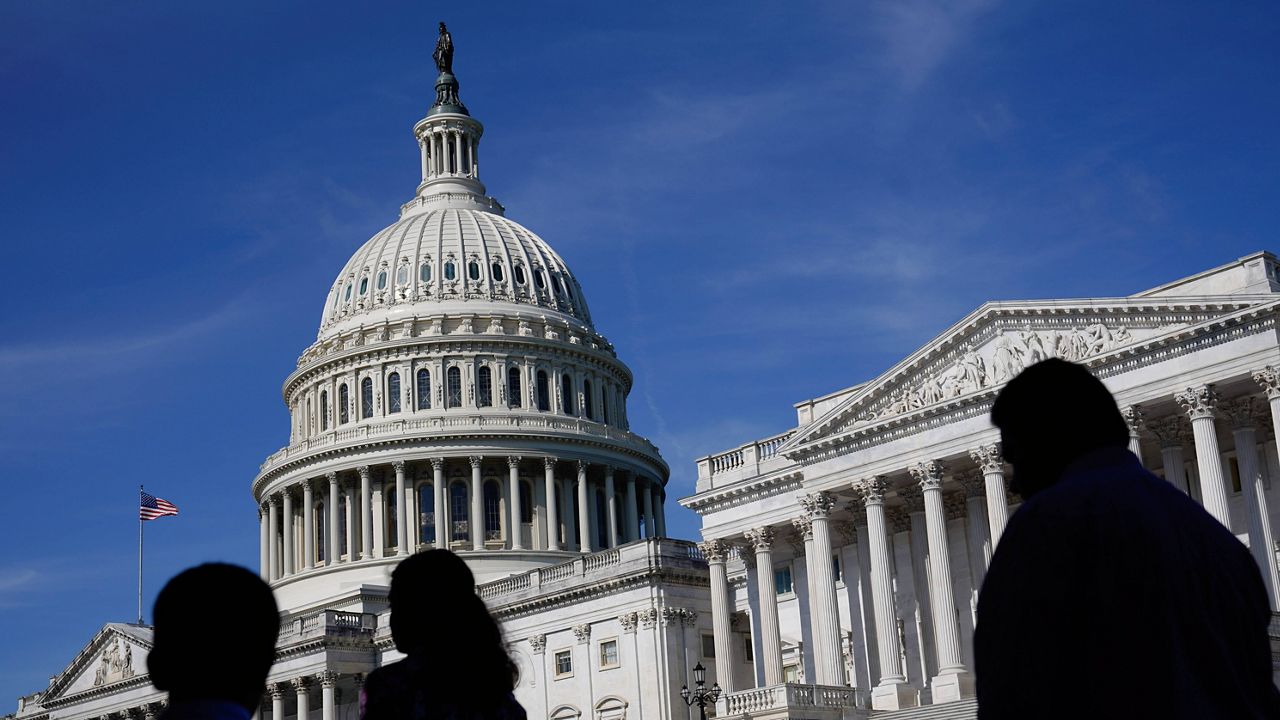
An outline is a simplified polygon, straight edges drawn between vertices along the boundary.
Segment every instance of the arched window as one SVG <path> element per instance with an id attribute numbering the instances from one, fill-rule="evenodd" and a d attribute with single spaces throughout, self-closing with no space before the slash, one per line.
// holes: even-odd
<path id="1" fill-rule="evenodd" d="M 450 541 L 469 541 L 468 508 L 468 497 L 466 482 L 453 482 L 450 487 L 450 504 L 451 530 Z"/>
<path id="2" fill-rule="evenodd" d="M 533 523 L 533 488 L 531 483 L 522 481 L 519 485 L 519 489 L 521 504 L 520 523 Z"/>
<path id="3" fill-rule="evenodd" d="M 590 381 L 584 379 L 583 386 L 583 412 L 588 419 L 594 420 L 594 413 L 593 406 L 592 389 Z"/>
<path id="4" fill-rule="evenodd" d="M 434 504 L 434 493 L 432 484 L 425 484 L 419 487 L 418 496 L 419 520 L 421 542 L 434 544 L 436 540 L 436 531 L 437 527 Z"/>
<path id="5" fill-rule="evenodd" d="M 399 494 L 394 489 L 394 484 L 389 491 L 384 490 L 383 494 L 384 502 L 385 534 L 384 547 L 398 547 L 398 529 L 397 525 L 398 515 Z"/>
<path id="6" fill-rule="evenodd" d="M 421 282 L 425 283 L 430 281 L 432 276 L 431 264 L 424 262 L 420 267 L 419 276 Z"/>
<path id="7" fill-rule="evenodd" d="M 447 280 L 456 280 L 456 267 L 454 262 L 451 260 L 445 263 L 444 268 L 444 278 Z"/>
<path id="8" fill-rule="evenodd" d="M 447 407 L 452 408 L 461 407 L 462 403 L 462 395 L 460 371 L 459 367 L 450 367 L 447 371 Z"/>
<path id="9" fill-rule="evenodd" d="M 536 376 L 536 384 L 537 406 L 539 411 L 550 411 L 550 406 L 549 385 L 547 372 L 539 370 Z"/>
<path id="10" fill-rule="evenodd" d="M 396 281 L 397 285 L 402 286 L 407 284 L 409 269 L 408 265 L 402 265 L 397 269 Z"/>
<path id="11" fill-rule="evenodd" d="M 572 379 L 568 373 L 561 374 L 562 409 L 565 415 L 575 415 L 575 405 Z"/>
<path id="12" fill-rule="evenodd" d="M 398 372 L 393 372 L 388 377 L 388 413 L 399 413 L 401 410 L 401 387 L 400 376 Z"/>
<path id="13" fill-rule="evenodd" d="M 477 405 L 480 407 L 488 407 L 492 405 L 492 376 L 491 369 L 487 366 L 483 366 L 478 370 L 477 381 Z"/>
<path id="14" fill-rule="evenodd" d="M 419 410 L 431 408 L 431 387 L 430 372 L 424 368 L 417 371 L 416 379 L 417 407 Z"/>
<path id="15" fill-rule="evenodd" d="M 519 285 L 523 285 L 526 284 L 527 278 L 524 269 L 522 265 L 515 265 L 513 271 L 514 278 Z"/>
<path id="16" fill-rule="evenodd" d="M 502 494 L 499 484 L 494 481 L 484 483 L 483 495 L 485 540 L 502 540 L 501 504 Z"/>
<path id="17" fill-rule="evenodd" d="M 344 383 L 339 386 L 338 401 L 338 420 L 339 424 L 346 424 L 349 420 L 349 393 L 347 385 Z"/>
<path id="18" fill-rule="evenodd" d="M 320 391 L 320 429 L 322 432 L 327 431 L 329 419 L 329 404 L 327 390 Z"/>
<path id="19" fill-rule="evenodd" d="M 377 278 L 377 282 L 376 286 L 379 291 L 385 289 L 387 281 L 387 272 L 383 270 L 379 272 Z"/>
<path id="20" fill-rule="evenodd" d="M 480 280 L 480 266 L 478 262 L 473 260 L 468 263 L 468 277 L 472 280 Z"/>
<path id="21" fill-rule="evenodd" d="M 327 525 L 326 520 L 325 505 L 322 501 L 316 503 L 313 512 L 313 519 L 315 550 L 315 556 L 318 562 L 325 562 L 327 558 L 327 545 L 325 535 Z"/>
<path id="22" fill-rule="evenodd" d="M 373 386 L 372 379 L 366 377 L 361 382 L 361 417 L 366 419 L 373 417 Z"/>
<path id="23" fill-rule="evenodd" d="M 508 405 L 513 408 L 522 406 L 522 378 L 520 369 L 517 367 L 510 367 L 507 372 L 507 387 Z"/>
<path id="24" fill-rule="evenodd" d="M 503 268 L 500 262 L 495 261 L 491 267 L 491 275 L 493 280 L 497 282 L 502 282 L 504 279 L 504 273 Z"/>

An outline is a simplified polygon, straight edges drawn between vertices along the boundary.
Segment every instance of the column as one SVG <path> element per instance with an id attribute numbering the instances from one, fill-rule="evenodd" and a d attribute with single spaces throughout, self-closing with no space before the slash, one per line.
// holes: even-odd
<path id="1" fill-rule="evenodd" d="M 406 490 L 407 483 L 404 460 L 397 460 L 392 463 L 395 475 L 397 502 L 396 503 L 398 556 L 405 556 L 410 554 L 409 547 L 408 516 L 408 505 L 413 498 Z"/>
<path id="2" fill-rule="evenodd" d="M 1184 492 L 1189 491 L 1185 470 L 1182 445 L 1185 432 L 1184 421 L 1179 417 L 1173 416 L 1155 420 L 1148 424 L 1148 428 L 1160 443 L 1165 480 Z"/>
<path id="3" fill-rule="evenodd" d="M 990 529 L 990 543 L 993 552 L 1007 523 L 1008 509 L 1001 452 L 999 444 L 990 444 L 970 451 L 970 457 L 981 469 L 983 476 L 987 509 L 987 517 Z"/>
<path id="4" fill-rule="evenodd" d="M 355 514 L 356 504 L 355 489 L 353 485 L 348 485 L 344 490 L 346 500 L 345 517 L 347 532 L 345 549 L 348 562 L 356 560 L 357 555 L 356 539 L 358 535 L 357 519 Z"/>
<path id="5" fill-rule="evenodd" d="M 360 521 L 358 529 L 348 525 L 348 534 L 357 535 L 361 538 L 360 551 L 362 559 L 371 559 L 373 555 L 373 525 L 371 479 L 371 468 L 365 464 L 357 468 L 360 479 Z M 354 554 L 350 557 L 354 559 Z"/>
<path id="6" fill-rule="evenodd" d="M 618 528 L 617 505 L 615 482 L 615 469 L 611 466 L 605 466 L 605 476 L 606 520 L 608 547 L 614 547 L 618 545 Z"/>
<path id="7" fill-rule="evenodd" d="M 445 460 L 437 457 L 431 459 L 433 471 L 433 508 L 435 531 L 435 549 L 449 549 L 449 529 L 447 521 L 447 495 L 445 491 L 445 482 L 443 472 Z"/>
<path id="8" fill-rule="evenodd" d="M 431 176 L 430 169 L 430 162 L 427 139 L 423 138 L 420 142 L 420 149 L 422 173 L 422 180 L 425 181 Z"/>
<path id="9" fill-rule="evenodd" d="M 283 493 L 283 562 L 281 568 L 283 575 L 292 575 L 294 571 L 295 549 L 294 537 L 293 500 L 291 489 L 287 487 Z"/>
<path id="10" fill-rule="evenodd" d="M 1217 392 L 1209 384 L 1188 388 L 1175 396 L 1175 400 L 1185 409 L 1191 419 L 1200 480 L 1201 495 L 1205 509 L 1230 530 L 1230 521 L 1225 484 L 1215 427 L 1215 410 L 1218 400 Z"/>
<path id="11" fill-rule="evenodd" d="M 478 179 L 478 143 L 475 138 L 471 138 L 471 176 Z"/>
<path id="12" fill-rule="evenodd" d="M 306 720 L 309 714 L 309 696 L 310 678 L 306 677 L 300 677 L 292 680 L 291 683 L 295 691 L 296 696 L 297 708 L 295 716 L 297 720 Z"/>
<path id="13" fill-rule="evenodd" d="M 772 686 L 782 683 L 784 679 L 775 581 L 771 550 L 774 539 L 774 531 L 772 527 L 764 526 L 747 531 L 745 535 L 754 550 L 756 567 L 759 613 L 764 681 L 764 686 Z"/>
<path id="14" fill-rule="evenodd" d="M 646 538 L 651 538 L 655 536 L 655 527 L 652 502 L 652 494 L 649 489 L 650 479 L 644 478 L 645 487 L 640 490 L 643 504 L 645 535 Z"/>
<path id="15" fill-rule="evenodd" d="M 547 549 L 551 551 L 557 551 L 561 550 L 558 511 L 555 488 L 555 467 L 558 459 L 554 457 L 546 457 L 544 461 L 545 478 L 544 482 L 545 486 L 547 525 Z"/>
<path id="16" fill-rule="evenodd" d="M 855 484 L 854 489 L 860 492 L 866 508 L 870 561 L 870 583 L 872 591 L 878 661 L 881 675 L 879 683 L 872 691 L 872 709 L 877 710 L 894 710 L 918 705 L 918 694 L 908 686 L 900 662 L 900 646 L 893 600 L 892 560 L 890 555 L 884 505 L 884 493 L 890 487 L 887 478 L 876 476 Z"/>
<path id="17" fill-rule="evenodd" d="M 454 171 L 455 175 L 463 174 L 463 168 L 462 161 L 463 157 L 462 146 L 462 132 L 454 132 L 452 136 L 454 143 Z"/>
<path id="18" fill-rule="evenodd" d="M 420 535 L 421 527 L 421 512 L 419 506 L 420 500 L 411 478 L 407 478 L 405 490 L 400 502 L 405 505 L 405 515 L 406 527 L 405 536 L 408 546 L 405 554 L 413 554 L 421 543 Z"/>
<path id="19" fill-rule="evenodd" d="M 588 463 L 584 461 L 579 461 L 576 486 L 577 490 L 578 506 L 577 520 L 579 544 L 579 552 L 586 553 L 593 552 L 592 547 L 589 517 L 590 511 L 590 501 L 587 474 Z"/>
<path id="20" fill-rule="evenodd" d="M 303 482 L 303 566 L 305 570 L 314 568 L 316 561 L 316 554 L 314 544 L 314 493 L 312 481 L 309 479 Z"/>
<path id="21" fill-rule="evenodd" d="M 1138 459 L 1140 464 L 1143 464 L 1141 445 L 1140 432 L 1144 425 L 1144 413 L 1139 405 L 1131 405 L 1121 410 L 1129 432 L 1129 439 L 1128 448 Z"/>
<path id="22" fill-rule="evenodd" d="M 725 693 L 736 691 L 737 687 L 733 675 L 733 642 L 730 613 L 726 563 L 729 546 L 722 540 L 713 539 L 700 543 L 700 548 L 709 565 L 711 593 L 713 632 L 716 660 L 716 671 L 714 679 Z"/>
<path id="23" fill-rule="evenodd" d="M 265 581 L 270 581 L 270 537 L 268 523 L 268 507 L 265 503 L 260 505 L 259 509 L 260 527 L 260 576 Z"/>
<path id="24" fill-rule="evenodd" d="M 813 537 L 810 554 L 806 556 L 806 566 L 812 579 L 811 616 L 813 627 L 815 665 L 817 685 L 845 686 L 845 669 L 833 571 L 832 547 L 830 538 L 829 517 L 834 505 L 832 496 L 824 491 L 801 496 L 800 502 L 804 512 L 811 524 Z"/>
<path id="25" fill-rule="evenodd" d="M 284 720 L 284 703 L 283 701 L 285 689 L 283 683 L 272 683 L 267 686 L 272 699 L 272 720 Z"/>
<path id="26" fill-rule="evenodd" d="M 329 483 L 329 490 L 327 508 L 327 523 L 325 535 L 327 547 L 326 558 L 326 565 L 332 567 L 337 561 L 339 555 L 338 534 L 338 526 L 339 492 L 337 474 L 329 471 L 326 475 Z"/>
<path id="27" fill-rule="evenodd" d="M 625 491 L 624 514 L 626 526 L 626 541 L 634 541 L 640 539 L 638 516 L 636 484 L 635 473 L 629 472 L 626 480 Z"/>
<path id="28" fill-rule="evenodd" d="M 571 551 L 575 551 L 579 548 L 576 530 L 576 515 L 573 509 L 576 497 L 576 493 L 572 481 L 557 479 L 557 485 L 559 489 L 560 505 L 559 509 L 561 518 L 563 518 L 564 534 L 564 549 Z"/>
<path id="29" fill-rule="evenodd" d="M 1253 397 L 1242 397 L 1223 408 L 1231 422 L 1241 482 L 1241 491 L 1245 498 L 1248 521 L 1249 549 L 1260 569 L 1273 611 L 1280 607 L 1280 570 L 1277 566 L 1275 548 L 1271 529 L 1257 447 L 1254 419 L 1255 402 Z"/>
<path id="30" fill-rule="evenodd" d="M 469 460 L 471 467 L 471 495 L 469 527 L 472 549 L 478 551 L 484 549 L 485 535 L 485 525 L 483 499 L 483 490 L 481 473 L 483 456 L 470 456 Z"/>
<path id="31" fill-rule="evenodd" d="M 655 523 L 658 537 L 667 537 L 666 533 L 665 516 L 665 491 L 660 484 L 654 483 Z"/>
<path id="32" fill-rule="evenodd" d="M 337 673 L 332 671 L 325 671 L 318 674 L 322 684 L 322 720 L 336 720 L 335 689 L 337 681 Z"/>
<path id="33" fill-rule="evenodd" d="M 510 504 L 509 509 L 510 549 L 515 550 L 523 550 L 522 527 L 521 521 L 523 508 L 520 489 L 519 468 L 521 460 L 520 456 L 511 456 L 506 459 L 509 467 L 509 484 Z"/>
<path id="34" fill-rule="evenodd" d="M 277 540 L 279 534 L 278 507 L 279 501 L 277 495 L 271 494 L 268 499 L 269 569 L 269 578 L 273 581 L 280 578 L 280 557 L 279 544 Z"/>
<path id="35" fill-rule="evenodd" d="M 943 467 L 938 461 L 927 461 L 910 468 L 911 477 L 919 483 L 924 497 L 928 538 L 930 575 L 929 579 L 931 608 L 933 613 L 935 641 L 938 655 L 938 675 L 931 680 L 934 703 L 953 701 L 972 696 L 974 689 L 973 679 L 962 662 L 958 632 L 958 627 L 952 587 L 945 512 L 941 490 Z"/>

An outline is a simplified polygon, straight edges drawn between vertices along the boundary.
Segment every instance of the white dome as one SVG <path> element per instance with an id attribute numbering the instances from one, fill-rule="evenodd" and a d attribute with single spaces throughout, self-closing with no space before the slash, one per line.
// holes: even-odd
<path id="1" fill-rule="evenodd" d="M 531 311 L 538 315 L 558 315 L 566 321 L 592 331 L 590 316 L 581 288 L 561 258 L 546 242 L 524 227 L 496 213 L 480 209 L 448 206 L 407 215 L 373 236 L 347 262 L 331 288 L 322 315 L 319 337 L 322 341 L 354 328 L 432 315 Z"/>

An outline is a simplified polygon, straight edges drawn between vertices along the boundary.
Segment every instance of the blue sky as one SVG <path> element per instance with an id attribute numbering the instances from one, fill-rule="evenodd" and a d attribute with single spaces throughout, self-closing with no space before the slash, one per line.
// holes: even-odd
<path id="1" fill-rule="evenodd" d="M 183 515 L 148 523 L 147 606 L 167 576 L 210 558 L 257 565 L 257 520 L 248 486 L 260 461 L 288 439 L 280 384 L 315 334 L 326 289 L 349 255 L 411 198 L 419 170 L 410 128 L 431 103 L 435 22 L 451 24 L 463 100 L 486 127 L 481 156 L 488 190 L 565 257 L 586 290 L 596 322 L 637 376 L 629 407 L 634 428 L 655 441 L 672 467 L 671 497 L 691 492 L 696 457 L 789 428 L 793 403 L 871 378 L 987 299 L 1124 295 L 1264 249 L 1275 250 L 1280 179 L 1280 8 L 1275 3 L 886 1 L 811 3 L 270 3 L 83 2 L 0 5 L 0 239 L 8 269 L 0 336 L 0 461 L 8 511 L 0 535 L 0 704 L 43 688 L 104 622 L 134 619 L 137 484 L 180 505 Z M 694 538 L 697 518 L 671 504 L 671 534 Z"/>

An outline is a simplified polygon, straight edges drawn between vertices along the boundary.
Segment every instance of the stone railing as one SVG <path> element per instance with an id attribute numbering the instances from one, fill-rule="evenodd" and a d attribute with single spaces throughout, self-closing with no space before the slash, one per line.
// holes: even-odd
<path id="1" fill-rule="evenodd" d="M 653 456 L 658 456 L 658 448 L 642 437 L 620 428 L 583 419 L 545 414 L 482 414 L 445 411 L 443 415 L 359 423 L 340 427 L 281 449 L 266 458 L 260 467 L 261 474 L 289 460 L 317 451 L 345 444 L 357 444 L 370 439 L 384 440 L 398 437 L 413 437 L 454 434 L 460 431 L 506 433 L 537 432 L 591 437 L 615 442 Z"/>
<path id="2" fill-rule="evenodd" d="M 283 644 L 310 637 L 337 634 L 366 633 L 371 635 L 377 630 L 377 616 L 371 613 L 362 613 L 331 610 L 322 610 L 304 615 L 296 616 L 282 622 L 279 629 L 278 644 Z"/>
<path id="3" fill-rule="evenodd" d="M 758 471 L 759 464 L 777 456 L 778 449 L 794 434 L 795 430 L 789 430 L 777 435 L 751 442 L 730 450 L 702 458 L 697 461 L 699 481 L 709 480 L 715 475 L 739 470 L 752 473 Z"/>
<path id="4" fill-rule="evenodd" d="M 858 707 L 857 690 L 849 687 L 785 683 L 772 686 L 751 689 L 725 694 L 717 705 L 717 716 L 736 716 L 773 710 L 800 709 L 822 709 L 839 710 Z"/>
<path id="5" fill-rule="evenodd" d="M 653 538 L 636 541 L 616 548 L 604 550 L 577 558 L 570 561 L 540 568 L 479 585 L 477 589 L 481 598 L 488 602 L 500 604 L 528 593 L 616 576 L 630 572 L 651 569 L 664 564 L 681 565 L 700 565 L 704 562 L 696 545 L 690 542 L 663 538 Z"/>

